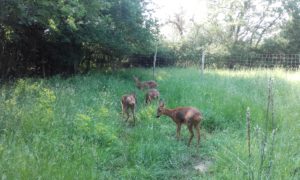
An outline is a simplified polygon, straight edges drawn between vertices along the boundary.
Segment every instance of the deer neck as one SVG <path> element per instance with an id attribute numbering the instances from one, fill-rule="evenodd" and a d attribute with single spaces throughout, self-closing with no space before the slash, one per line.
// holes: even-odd
<path id="1" fill-rule="evenodd" d="M 141 82 L 140 81 L 136 81 L 136 85 L 138 88 L 142 88 L 143 86 Z"/>
<path id="2" fill-rule="evenodd" d="M 170 117 L 170 118 L 175 119 L 173 118 L 174 116 L 174 111 L 172 109 L 168 109 L 166 107 L 162 113 L 163 114 Z"/>

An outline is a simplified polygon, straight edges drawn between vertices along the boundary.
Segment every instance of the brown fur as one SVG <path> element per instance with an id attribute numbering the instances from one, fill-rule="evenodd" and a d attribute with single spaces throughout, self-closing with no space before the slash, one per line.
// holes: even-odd
<path id="1" fill-rule="evenodd" d="M 153 80 L 141 82 L 137 77 L 133 76 L 133 78 L 135 82 L 137 88 L 142 90 L 146 88 L 155 88 L 157 87 L 157 83 L 154 81 Z"/>
<path id="2" fill-rule="evenodd" d="M 124 113 L 126 113 L 127 117 L 125 121 L 127 122 L 129 118 L 129 109 L 131 110 L 134 122 L 135 125 L 135 116 L 136 100 L 137 102 L 136 97 L 136 95 L 134 94 L 128 94 L 130 95 L 126 95 L 122 96 L 121 102 L 122 108 L 122 113 L 124 118 Z"/>
<path id="3" fill-rule="evenodd" d="M 146 104 L 151 103 L 152 100 L 154 99 L 158 99 L 160 95 L 159 91 L 155 89 L 149 89 L 145 95 L 145 100 Z"/>
<path id="4" fill-rule="evenodd" d="M 180 139 L 180 135 L 181 127 L 182 124 L 186 124 L 190 133 L 190 138 L 188 144 L 189 147 L 191 142 L 191 141 L 194 136 L 193 127 L 196 129 L 197 135 L 197 142 L 199 146 L 200 140 L 200 123 L 202 119 L 202 115 L 198 109 L 191 107 L 180 107 L 173 109 L 168 109 L 164 107 L 164 103 L 160 100 L 159 105 L 159 106 L 157 110 L 157 118 L 163 115 L 169 116 L 176 124 L 177 128 L 176 135 L 178 140 Z"/>

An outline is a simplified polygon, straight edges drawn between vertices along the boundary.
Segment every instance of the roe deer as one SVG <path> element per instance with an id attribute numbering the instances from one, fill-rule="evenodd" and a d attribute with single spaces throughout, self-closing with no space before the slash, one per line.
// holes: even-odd
<path id="1" fill-rule="evenodd" d="M 186 124 L 190 133 L 190 138 L 188 144 L 189 147 L 191 142 L 191 141 L 194 136 L 193 127 L 196 129 L 197 135 L 197 143 L 199 146 L 200 140 L 200 123 L 202 119 L 202 114 L 196 108 L 190 107 L 180 107 L 173 109 L 168 109 L 164 107 L 164 103 L 161 99 L 159 102 L 159 106 L 157 110 L 157 117 L 158 119 L 161 115 L 165 115 L 170 117 L 176 123 L 177 129 L 176 136 L 178 141 L 180 138 L 180 134 L 181 126 L 182 124 Z"/>
<path id="2" fill-rule="evenodd" d="M 127 122 L 129 118 L 129 110 L 130 108 L 133 116 L 134 123 L 135 125 L 135 115 L 136 99 L 136 95 L 134 94 L 129 94 L 127 95 L 123 95 L 121 100 L 122 110 L 123 117 L 124 117 L 124 113 L 126 113 L 127 117 L 125 121 Z"/>
<path id="3" fill-rule="evenodd" d="M 154 81 L 153 80 L 141 82 L 137 77 L 133 76 L 133 78 L 135 82 L 137 88 L 143 90 L 145 88 L 155 88 L 157 87 L 157 83 Z"/>
<path id="4" fill-rule="evenodd" d="M 146 104 L 151 103 L 152 100 L 154 99 L 158 99 L 160 95 L 159 91 L 155 89 L 149 89 L 145 95 L 145 100 Z"/>

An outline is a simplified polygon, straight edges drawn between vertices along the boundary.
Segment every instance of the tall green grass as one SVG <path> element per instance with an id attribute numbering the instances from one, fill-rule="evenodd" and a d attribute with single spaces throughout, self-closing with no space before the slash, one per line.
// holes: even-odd
<path id="1" fill-rule="evenodd" d="M 78 75 L 65 79 L 58 76 L 47 79 L 21 79 L 11 84 L 3 85 L 0 90 L 0 177 L 6 179 L 30 179 L 34 178 L 51 179 L 196 179 L 200 178 L 215 179 L 242 179 L 249 178 L 249 172 L 253 173 L 253 178 L 274 179 L 299 179 L 300 173 L 300 155 L 299 150 L 300 144 L 299 131 L 300 87 L 299 72 L 287 72 L 279 69 L 273 70 L 251 70 L 237 71 L 215 70 L 207 71 L 202 78 L 197 69 L 163 68 L 157 70 L 156 78 L 161 96 L 165 101 L 167 107 L 173 108 L 179 106 L 194 106 L 201 110 L 205 117 L 202 123 L 200 149 L 196 147 L 196 143 L 194 139 L 190 148 L 186 147 L 189 135 L 187 128 L 182 128 L 182 140 L 178 142 L 175 137 L 176 131 L 175 124 L 167 117 L 155 118 L 157 104 L 144 105 L 144 93 L 136 88 L 131 76 L 135 75 L 144 80 L 152 79 L 151 70 L 143 69 L 120 70 L 116 72 L 94 72 L 84 75 Z M 136 92 L 138 99 L 136 127 L 129 123 L 125 123 L 121 115 L 120 99 L 122 95 L 131 92 Z M 275 125 L 278 129 L 274 138 L 274 152 L 270 153 L 272 133 L 271 129 L 264 130 L 267 109 L 268 91 L 268 80 L 271 76 L 274 80 L 274 107 Z M 248 106 L 251 110 L 251 160 L 248 155 L 246 120 L 246 110 Z M 261 140 L 265 132 L 269 138 L 266 147 L 266 159 L 260 168 Z M 203 161 L 212 161 L 211 165 L 206 173 L 197 172 L 193 167 Z"/>

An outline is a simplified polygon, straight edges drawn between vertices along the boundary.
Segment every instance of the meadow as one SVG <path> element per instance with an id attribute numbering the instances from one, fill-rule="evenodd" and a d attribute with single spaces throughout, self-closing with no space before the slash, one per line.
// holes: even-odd
<path id="1" fill-rule="evenodd" d="M 114 71 L 96 72 L 64 78 L 59 76 L 52 77 L 48 79 L 30 78 L 19 79 L 12 83 L 2 84 L 0 88 L 0 179 L 201 179 L 300 179 L 300 173 L 300 102 L 300 72 L 279 69 L 267 70 L 263 69 L 230 71 L 226 70 L 207 70 L 202 77 L 197 68 L 158 68 L 156 78 L 162 98 L 165 102 L 166 107 L 173 108 L 180 106 L 195 106 L 203 113 L 204 118 L 201 124 L 201 138 L 200 147 L 197 147 L 195 137 L 188 148 L 187 143 L 189 135 L 186 126 L 182 127 L 180 141 L 176 141 L 176 126 L 169 117 L 163 116 L 156 119 L 157 100 L 150 105 L 145 105 L 143 92 L 135 87 L 132 75 L 138 76 L 143 80 L 152 79 L 152 70 L 136 68 Z M 126 124 L 122 118 L 120 101 L 122 95 L 131 92 L 136 92 L 138 101 L 137 108 L 137 121 L 134 127 L 131 121 Z M 246 115 L 248 106 L 251 120 L 250 135 L 251 152 L 249 157 Z M 197 171 L 194 167 L 202 163 L 208 166 L 204 172 Z M 272 92 L 272 105 L 270 109 L 270 85 Z"/>

